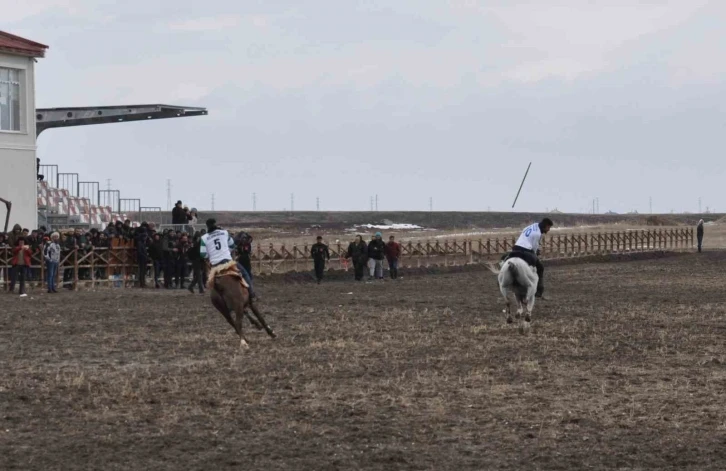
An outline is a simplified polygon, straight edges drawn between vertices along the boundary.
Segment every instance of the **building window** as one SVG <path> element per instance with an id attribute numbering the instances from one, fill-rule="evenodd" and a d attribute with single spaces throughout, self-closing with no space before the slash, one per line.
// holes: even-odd
<path id="1" fill-rule="evenodd" d="M 20 114 L 21 99 L 20 94 L 21 90 L 20 83 L 21 70 L 15 69 L 0 67 L 0 131 L 21 131 Z"/>

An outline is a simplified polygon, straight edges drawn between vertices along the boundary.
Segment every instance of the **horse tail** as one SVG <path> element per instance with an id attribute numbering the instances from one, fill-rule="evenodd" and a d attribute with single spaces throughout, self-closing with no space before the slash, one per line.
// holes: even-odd
<path id="1" fill-rule="evenodd" d="M 519 271 L 517 266 L 513 263 L 509 263 L 507 267 L 510 274 L 512 278 L 512 281 L 516 282 L 517 280 Z"/>
<path id="2" fill-rule="evenodd" d="M 491 262 L 487 262 L 485 265 L 487 269 L 493 273 L 493 274 L 498 275 L 500 272 L 500 270 L 492 263 Z"/>

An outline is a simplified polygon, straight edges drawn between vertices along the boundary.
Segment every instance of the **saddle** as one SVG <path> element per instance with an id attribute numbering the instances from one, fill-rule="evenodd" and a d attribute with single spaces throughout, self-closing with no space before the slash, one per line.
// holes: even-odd
<path id="1" fill-rule="evenodd" d="M 244 289 L 249 289 L 249 286 L 242 276 L 241 272 L 238 270 L 236 261 L 232 261 L 212 267 L 208 275 L 207 286 L 208 289 L 213 289 L 217 278 L 227 276 L 236 277 Z"/>
<path id="2" fill-rule="evenodd" d="M 513 251 L 503 255 L 500 261 L 503 264 L 507 260 L 511 258 L 519 258 L 523 260 L 532 267 L 536 267 L 537 257 L 533 254 L 526 252 Z"/>

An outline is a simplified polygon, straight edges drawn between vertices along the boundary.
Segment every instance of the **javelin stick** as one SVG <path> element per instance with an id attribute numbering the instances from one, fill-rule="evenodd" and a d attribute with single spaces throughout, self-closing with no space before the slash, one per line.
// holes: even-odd
<path id="1" fill-rule="evenodd" d="M 521 183 L 518 191 L 513 204 L 511 209 L 513 209 L 516 204 L 517 201 L 524 183 L 527 177 L 529 170 L 531 166 L 531 161 L 528 166 L 523 179 Z"/>

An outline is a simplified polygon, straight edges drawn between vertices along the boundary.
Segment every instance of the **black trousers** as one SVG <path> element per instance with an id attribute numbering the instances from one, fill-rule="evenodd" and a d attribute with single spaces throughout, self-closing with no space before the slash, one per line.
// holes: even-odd
<path id="1" fill-rule="evenodd" d="M 17 265 L 11 268 L 11 276 L 10 291 L 13 292 L 19 277 L 19 294 L 25 294 L 25 289 L 26 265 Z"/>
<path id="2" fill-rule="evenodd" d="M 142 256 L 137 256 L 138 268 L 138 272 L 139 288 L 146 288 L 146 280 L 147 262 L 147 258 Z"/>
<path id="3" fill-rule="evenodd" d="M 165 288 L 171 288 L 172 279 L 174 275 L 174 262 L 173 258 L 167 256 L 163 260 L 163 272 L 164 284 Z"/>
<path id="4" fill-rule="evenodd" d="M 187 259 L 177 259 L 176 262 L 175 279 L 177 288 L 184 288 L 185 283 L 186 279 L 187 269 Z"/>
<path id="5" fill-rule="evenodd" d="M 702 247 L 703 237 L 702 235 L 698 236 L 697 235 L 698 248 L 698 252 L 700 252 L 702 251 Z"/>
<path id="6" fill-rule="evenodd" d="M 200 294 L 204 292 L 204 284 L 206 280 L 203 276 L 202 265 L 203 262 L 200 260 L 192 260 L 193 278 L 191 284 L 190 289 L 192 289 L 196 286 L 198 286 Z"/>
<path id="7" fill-rule="evenodd" d="M 325 266 L 325 259 L 314 259 L 314 265 L 315 275 L 317 280 L 320 281 L 323 279 Z"/>
<path id="8" fill-rule="evenodd" d="M 251 260 L 247 257 L 239 257 L 238 261 L 245 269 L 251 278 L 253 278 L 253 276 L 251 264 Z"/>
<path id="9" fill-rule="evenodd" d="M 154 278 L 154 282 L 156 287 L 160 286 L 159 276 L 162 271 L 162 265 L 163 265 L 161 260 L 153 260 L 154 274 L 153 273 Z"/>
<path id="10" fill-rule="evenodd" d="M 543 278 L 544 274 L 544 267 L 534 251 L 530 249 L 528 249 L 515 245 L 510 256 L 520 258 L 526 261 L 531 266 L 535 266 L 538 276 L 538 281 L 537 294 L 542 295 L 544 288 Z"/>
<path id="11" fill-rule="evenodd" d="M 356 281 L 361 281 L 364 277 L 365 271 L 367 268 L 367 261 L 364 259 L 353 259 L 353 263 L 355 278 Z"/>

